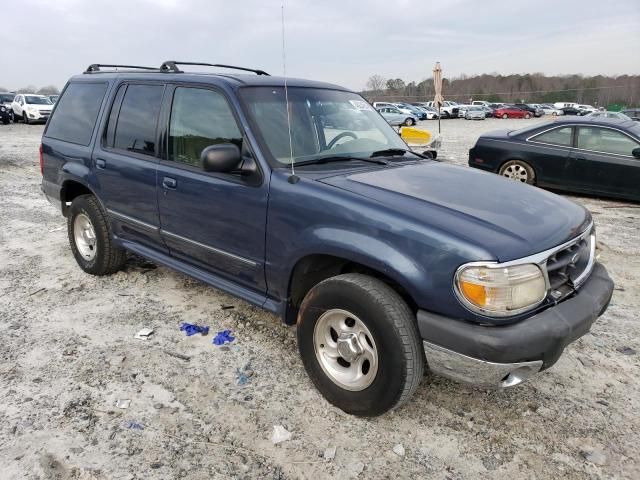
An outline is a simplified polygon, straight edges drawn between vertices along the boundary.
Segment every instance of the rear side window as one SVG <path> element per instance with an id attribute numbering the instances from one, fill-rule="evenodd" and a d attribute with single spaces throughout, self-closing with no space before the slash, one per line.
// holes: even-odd
<path id="1" fill-rule="evenodd" d="M 536 142 L 545 143 L 563 146 L 568 146 L 568 147 L 572 145 L 572 127 L 565 127 L 561 128 L 557 128 L 538 135 L 532 138 L 531 140 Z"/>
<path id="2" fill-rule="evenodd" d="M 113 143 L 113 148 L 148 155 L 155 155 L 156 139 L 156 128 L 164 89 L 164 85 L 149 85 L 129 84 L 126 89 L 119 112 L 112 110 L 111 115 L 118 115 L 115 125 L 115 133 Z M 113 125 L 110 117 L 109 126 Z M 109 138 L 109 131 L 106 136 Z"/>
<path id="3" fill-rule="evenodd" d="M 169 131 L 169 159 L 194 166 L 200 167 L 200 156 L 203 149 L 209 146 L 220 143 L 233 143 L 241 147 L 242 136 L 229 105 L 222 95 L 212 90 L 186 87 L 178 87 L 175 91 L 172 108 Z"/>
<path id="4" fill-rule="evenodd" d="M 80 145 L 89 145 L 102 102 L 108 86 L 106 83 L 71 83 L 67 87 L 58 102 L 52 116 L 49 121 L 45 135 L 44 136 Z"/>

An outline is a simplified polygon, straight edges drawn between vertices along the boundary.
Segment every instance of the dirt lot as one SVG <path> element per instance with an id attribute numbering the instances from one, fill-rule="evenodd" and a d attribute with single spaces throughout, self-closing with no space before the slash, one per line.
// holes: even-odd
<path id="1" fill-rule="evenodd" d="M 275 317 L 177 273 L 132 258 L 126 270 L 105 279 L 85 275 L 77 266 L 68 247 L 65 221 L 41 195 L 37 153 L 42 126 L 0 125 L 0 464 L 2 479 L 58 479 L 361 478 L 523 479 L 556 478 L 640 478 L 640 354 L 640 327 L 637 320 L 640 309 L 640 208 L 630 203 L 573 197 L 592 211 L 598 228 L 600 257 L 617 284 L 610 310 L 595 324 L 592 332 L 569 347 L 557 365 L 523 386 L 501 391 L 477 390 L 427 375 L 413 400 L 404 408 L 373 420 L 350 417 L 328 404 L 309 382 L 297 354 L 294 328 L 285 328 Z M 467 151 L 481 132 L 494 129 L 524 126 L 530 121 L 490 120 L 474 122 L 459 120 L 443 121 L 444 145 L 440 156 L 446 161 L 465 164 Z M 187 337 L 177 328 L 181 321 L 209 324 L 213 330 L 231 329 L 238 339 L 232 347 L 219 348 L 211 344 L 212 335 Z M 293 434 L 290 440 L 274 446 L 269 439 L 274 425 L 282 425 Z M 237 386 L 236 369 L 253 371 L 246 386 Z M 149 325 L 156 333 L 148 340 L 134 339 L 135 332 Z M 335 446 L 335 459 L 324 459 L 324 450 Z M 116 408 L 117 400 L 130 399 L 129 408 Z M 391 450 L 399 443 L 405 448 L 403 458 Z M 427 127 L 437 128 L 436 122 L 423 122 Z"/>

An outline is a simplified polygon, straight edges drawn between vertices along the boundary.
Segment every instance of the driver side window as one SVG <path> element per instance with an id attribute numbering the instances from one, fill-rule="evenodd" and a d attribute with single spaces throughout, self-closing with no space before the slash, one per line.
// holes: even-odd
<path id="1" fill-rule="evenodd" d="M 241 149 L 242 135 L 234 117 L 231 108 L 222 94 L 208 89 L 184 87 L 177 87 L 173 99 L 169 130 L 168 159 L 200 168 L 200 157 L 202 150 L 209 146 L 221 143 L 234 143 Z"/>

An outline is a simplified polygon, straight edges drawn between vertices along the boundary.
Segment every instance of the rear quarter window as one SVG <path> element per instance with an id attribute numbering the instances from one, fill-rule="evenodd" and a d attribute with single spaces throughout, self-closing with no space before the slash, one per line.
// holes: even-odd
<path id="1" fill-rule="evenodd" d="M 44 136 L 80 145 L 89 145 L 103 99 L 108 87 L 108 83 L 71 83 L 67 87 L 58 102 L 50 119 Z"/>

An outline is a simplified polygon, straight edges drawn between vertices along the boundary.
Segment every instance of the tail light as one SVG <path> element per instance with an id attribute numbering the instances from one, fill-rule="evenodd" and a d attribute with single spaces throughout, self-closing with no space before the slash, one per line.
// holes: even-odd
<path id="1" fill-rule="evenodd" d="M 43 150 L 42 143 L 39 148 L 39 159 L 41 175 L 45 174 L 44 173 L 44 167 L 43 154 Z"/>

